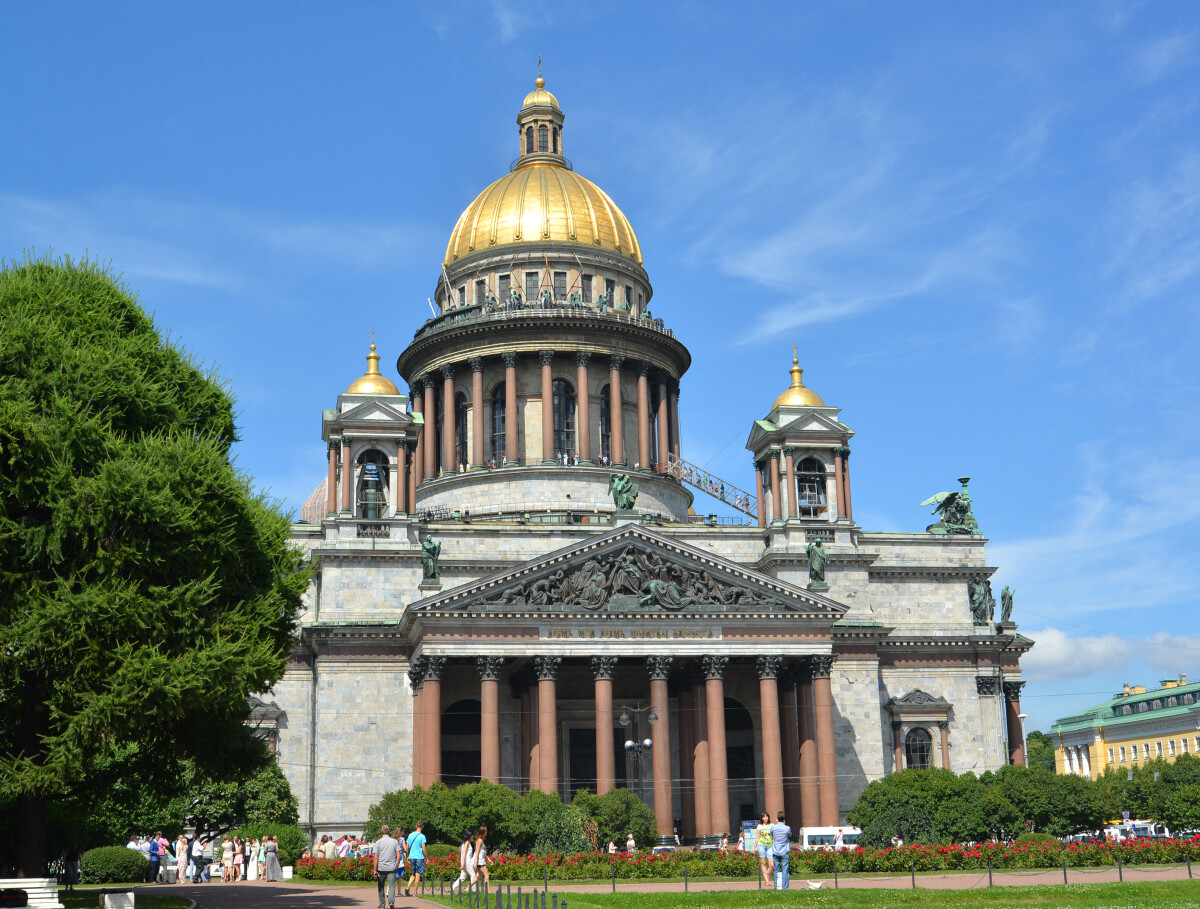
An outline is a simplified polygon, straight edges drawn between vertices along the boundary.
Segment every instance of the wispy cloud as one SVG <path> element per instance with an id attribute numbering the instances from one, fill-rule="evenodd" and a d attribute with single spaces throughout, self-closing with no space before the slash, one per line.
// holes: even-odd
<path id="1" fill-rule="evenodd" d="M 1193 52 L 1198 42 L 1194 33 L 1176 32 L 1170 35 L 1163 36 L 1141 47 L 1134 56 L 1134 68 L 1143 82 L 1153 82 L 1179 67 L 1189 65 L 1194 62 Z"/>
<path id="2" fill-rule="evenodd" d="M 1159 631 L 1142 640 L 1113 634 L 1072 636 L 1056 628 L 1024 632 L 1036 641 L 1036 646 L 1021 660 L 1023 676 L 1033 682 L 1055 682 L 1103 674 L 1111 679 L 1133 679 L 1148 666 L 1173 675 L 1200 662 L 1200 636 L 1179 636 Z"/>

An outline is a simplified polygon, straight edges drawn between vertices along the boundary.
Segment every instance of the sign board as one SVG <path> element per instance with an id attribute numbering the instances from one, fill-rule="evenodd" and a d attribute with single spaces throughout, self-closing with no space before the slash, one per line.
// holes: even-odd
<path id="1" fill-rule="evenodd" d="M 1125 810 L 1122 814 L 1123 819 L 1126 821 L 1130 820 L 1130 812 L 1126 811 Z"/>

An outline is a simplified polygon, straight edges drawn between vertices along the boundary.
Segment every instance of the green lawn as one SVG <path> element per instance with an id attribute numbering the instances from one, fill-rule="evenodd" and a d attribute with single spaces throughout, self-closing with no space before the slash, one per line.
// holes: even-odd
<path id="1" fill-rule="evenodd" d="M 680 893 L 636 893 L 599 894 L 565 893 L 569 909 L 731 909 L 793 905 L 824 907 L 830 909 L 885 909 L 914 906 L 930 909 L 957 907 L 964 909 L 1004 909 L 1008 907 L 1067 907 L 1088 909 L 1200 909 L 1200 881 L 1174 881 L 1169 882 L 1013 887 L 960 891 L 856 889 L 811 891 L 796 889 L 786 892 L 748 890 Z"/>
<path id="2" fill-rule="evenodd" d="M 137 887 L 135 895 L 135 903 L 138 909 L 187 909 L 190 900 L 179 897 L 152 895 L 144 895 L 146 888 Z M 99 901 L 98 891 L 100 887 L 91 888 L 83 887 L 70 894 L 59 891 L 60 902 L 68 909 L 95 909 Z M 107 885 L 114 888 L 122 885 Z"/>

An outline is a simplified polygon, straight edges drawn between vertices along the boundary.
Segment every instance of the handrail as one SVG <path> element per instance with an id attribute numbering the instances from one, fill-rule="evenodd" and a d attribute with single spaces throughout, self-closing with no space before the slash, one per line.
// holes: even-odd
<path id="1" fill-rule="evenodd" d="M 757 497 L 745 491 L 668 451 L 668 461 L 665 472 L 679 480 L 714 497 L 757 520 Z"/>
<path id="2" fill-rule="evenodd" d="M 598 311 L 585 304 L 573 305 L 559 301 L 550 308 L 524 306 L 520 309 L 500 310 L 485 313 L 480 305 L 476 304 L 451 310 L 428 320 L 414 333 L 414 341 L 433 333 L 467 323 L 517 321 L 566 316 L 572 318 L 601 318 L 648 329 L 675 338 L 673 331 L 665 326 L 662 319 L 638 317 L 615 311 Z"/>

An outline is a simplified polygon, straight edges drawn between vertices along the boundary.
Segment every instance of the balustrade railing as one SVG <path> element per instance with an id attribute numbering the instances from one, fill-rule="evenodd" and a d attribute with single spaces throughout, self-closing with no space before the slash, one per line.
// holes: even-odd
<path id="1" fill-rule="evenodd" d="M 758 516 L 756 497 L 701 468 L 669 452 L 666 473 L 716 498 L 756 520 Z"/>
<path id="2" fill-rule="evenodd" d="M 545 307 L 540 304 L 523 304 L 518 308 L 501 305 L 495 309 L 485 312 L 485 307 L 478 304 L 453 309 L 430 319 L 415 332 L 414 340 L 467 323 L 535 322 L 539 319 L 554 317 L 601 319 L 621 324 L 631 325 L 658 332 L 668 337 L 675 338 L 673 331 L 665 326 L 662 319 L 631 315 L 627 312 L 595 309 L 592 303 L 573 303 L 563 300 L 558 300 Z"/>

